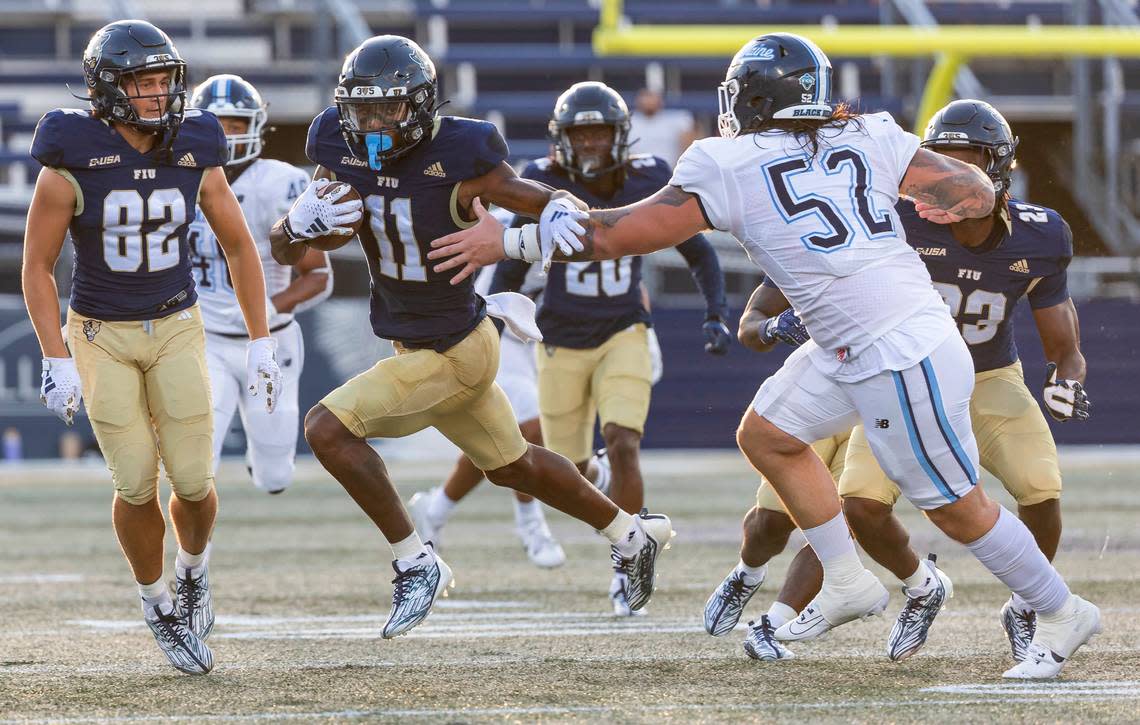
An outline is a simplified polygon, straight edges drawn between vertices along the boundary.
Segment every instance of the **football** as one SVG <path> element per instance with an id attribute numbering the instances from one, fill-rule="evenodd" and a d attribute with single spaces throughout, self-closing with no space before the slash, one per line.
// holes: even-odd
<path id="1" fill-rule="evenodd" d="M 355 237 L 363 221 L 363 215 L 360 220 L 350 225 L 353 231 L 352 235 L 326 235 L 307 240 L 306 245 L 324 251 L 329 251 L 337 249 L 345 245 Z M 327 185 L 318 193 L 318 197 L 324 197 L 340 188 L 345 186 L 349 188 L 348 192 L 338 200 L 337 204 L 345 203 L 349 201 L 361 199 L 360 194 L 346 182 L 334 181 Z"/>

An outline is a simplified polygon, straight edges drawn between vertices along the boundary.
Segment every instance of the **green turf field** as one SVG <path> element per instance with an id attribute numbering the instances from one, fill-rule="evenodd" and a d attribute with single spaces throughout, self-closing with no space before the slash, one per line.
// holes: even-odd
<path id="1" fill-rule="evenodd" d="M 255 491 L 240 466 L 226 465 L 220 478 L 221 510 L 210 571 L 219 619 L 211 639 L 217 667 L 207 678 L 180 675 L 167 665 L 141 620 L 136 593 L 110 527 L 110 483 L 98 468 L 0 469 L 0 723 L 60 722 L 437 721 L 721 722 L 726 721 L 1140 721 L 1140 605 L 1140 468 L 1127 456 L 1064 453 L 1066 529 L 1057 563 L 1076 591 L 1100 606 L 1106 632 L 1077 654 L 1058 683 L 1006 684 L 999 676 L 1012 662 L 996 613 L 1006 594 L 979 566 L 905 505 L 900 507 L 919 551 L 933 550 L 956 584 L 956 596 L 939 618 L 923 653 L 902 664 L 889 663 L 884 654 L 886 635 L 903 599 L 894 580 L 876 567 L 893 594 L 887 617 L 845 626 L 821 641 L 792 645 L 797 660 L 779 663 L 754 663 L 742 652 L 743 627 L 723 638 L 708 637 L 700 626 L 704 600 L 736 560 L 740 520 L 753 497 L 756 480 L 737 454 L 646 454 L 650 508 L 671 514 L 679 537 L 659 561 L 660 581 L 647 617 L 618 621 L 608 614 L 609 550 L 600 537 L 559 513 L 548 516 L 570 559 L 563 568 L 542 572 L 529 564 L 511 529 L 512 513 L 507 494 L 487 484 L 458 509 L 444 536 L 442 552 L 455 571 L 457 587 L 425 623 L 407 637 L 387 642 L 379 637 L 390 599 L 387 545 L 336 483 L 310 464 L 303 465 L 295 488 L 276 498 Z M 405 496 L 438 480 L 446 468 L 437 463 L 398 463 L 391 466 Z M 776 561 L 745 617 L 762 614 L 780 584 L 790 551 Z"/>

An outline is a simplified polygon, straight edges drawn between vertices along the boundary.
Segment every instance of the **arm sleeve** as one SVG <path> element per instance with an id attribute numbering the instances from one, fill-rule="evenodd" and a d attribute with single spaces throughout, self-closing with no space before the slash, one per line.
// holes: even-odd
<path id="1" fill-rule="evenodd" d="M 1040 309 L 1057 305 L 1065 301 L 1070 297 L 1067 287 L 1067 268 L 1072 258 L 1073 250 L 1073 241 L 1070 227 L 1064 220 L 1060 220 L 1062 227 L 1060 238 L 1060 253 L 1056 261 L 1057 269 L 1051 274 L 1040 279 L 1026 294 L 1032 309 Z"/>
<path id="2" fill-rule="evenodd" d="M 522 260 L 504 259 L 497 263 L 493 275 L 488 294 L 493 294 L 507 291 L 516 292 L 520 290 L 531 264 Z"/>
<path id="3" fill-rule="evenodd" d="M 731 227 L 726 188 L 717 163 L 701 146 L 701 142 L 696 142 L 687 149 L 678 162 L 669 183 L 697 197 L 706 221 L 711 228 L 728 231 Z"/>
<path id="4" fill-rule="evenodd" d="M 916 135 L 901 128 L 889 113 L 883 112 L 865 116 L 864 119 L 868 133 L 874 138 L 885 157 L 888 167 L 894 170 L 896 178 L 896 186 L 900 185 L 913 158 L 919 147 L 920 139 Z"/>
<path id="5" fill-rule="evenodd" d="M 703 234 L 697 234 L 675 248 L 683 256 L 699 289 L 706 300 L 706 312 L 709 317 L 718 316 L 723 319 L 727 319 L 728 309 L 726 300 L 724 278 L 715 249 Z"/>

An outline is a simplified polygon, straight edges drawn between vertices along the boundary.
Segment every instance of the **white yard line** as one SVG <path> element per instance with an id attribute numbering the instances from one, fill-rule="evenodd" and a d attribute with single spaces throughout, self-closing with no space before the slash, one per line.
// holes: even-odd
<path id="1" fill-rule="evenodd" d="M 64 583 L 73 583 L 85 581 L 86 577 L 80 574 L 60 574 L 38 573 L 7 575 L 0 576 L 0 585 Z"/>

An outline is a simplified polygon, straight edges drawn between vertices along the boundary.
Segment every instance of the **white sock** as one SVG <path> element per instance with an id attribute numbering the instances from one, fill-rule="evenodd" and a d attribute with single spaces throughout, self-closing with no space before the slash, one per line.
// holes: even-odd
<path id="1" fill-rule="evenodd" d="M 442 525 L 446 522 L 457 503 L 456 501 L 452 501 L 446 494 L 442 486 L 432 489 L 426 514 L 431 521 L 437 527 Z"/>
<path id="2" fill-rule="evenodd" d="M 153 607 L 158 606 L 162 612 L 166 613 L 173 609 L 173 605 L 168 588 L 160 575 L 160 578 L 151 584 L 138 584 L 140 595 L 142 599 L 142 607 L 145 615 L 153 617 Z"/>
<path id="3" fill-rule="evenodd" d="M 1049 615 L 1057 612 L 1068 602 L 1071 595 L 1069 588 L 1054 567 L 1048 562 L 1025 525 L 1004 507 L 1000 507 L 999 517 L 992 530 L 966 546 L 984 566 L 1039 615 Z"/>
<path id="4" fill-rule="evenodd" d="M 1014 593 L 1011 596 L 1011 607 L 1016 610 L 1022 612 L 1032 612 L 1033 610 L 1018 594 Z"/>
<path id="5" fill-rule="evenodd" d="M 544 516 L 540 502 L 536 499 L 524 503 L 513 497 L 516 523 L 520 525 L 525 522 L 544 518 Z"/>
<path id="6" fill-rule="evenodd" d="M 857 554 L 844 516 L 841 511 L 832 519 L 818 526 L 801 530 L 824 568 L 824 578 L 827 583 L 843 584 L 852 581 L 862 573 L 864 568 Z"/>
<path id="7" fill-rule="evenodd" d="M 746 564 L 742 560 L 738 562 L 735 570 L 742 573 L 744 583 L 749 586 L 754 586 L 765 578 L 767 571 L 766 563 L 758 567 L 752 567 Z"/>
<path id="8" fill-rule="evenodd" d="M 426 547 L 422 542 L 417 532 L 413 530 L 413 532 L 406 538 L 398 542 L 389 542 L 393 553 L 393 558 L 401 562 L 407 563 L 413 561 L 426 551 Z"/>
<path id="9" fill-rule="evenodd" d="M 600 531 L 618 550 L 621 555 L 631 557 L 635 555 L 645 543 L 645 533 L 636 523 L 633 516 L 623 511 L 619 510 L 610 524 Z"/>
<path id="10" fill-rule="evenodd" d="M 200 554 L 190 554 L 179 546 L 176 559 L 176 566 L 183 569 L 190 569 L 192 574 L 196 576 L 200 574 L 202 569 L 207 568 L 210 546 L 208 543 L 206 547 Z"/>
<path id="11" fill-rule="evenodd" d="M 787 622 L 797 618 L 797 612 L 790 606 L 782 602 L 776 601 L 770 607 L 767 613 L 770 623 L 774 628 L 778 628 Z"/>
<path id="12" fill-rule="evenodd" d="M 916 598 L 926 595 L 935 587 L 936 575 L 928 564 L 926 560 L 920 560 L 918 567 L 914 573 L 908 577 L 902 580 L 905 588 L 905 592 L 908 597 Z"/>

